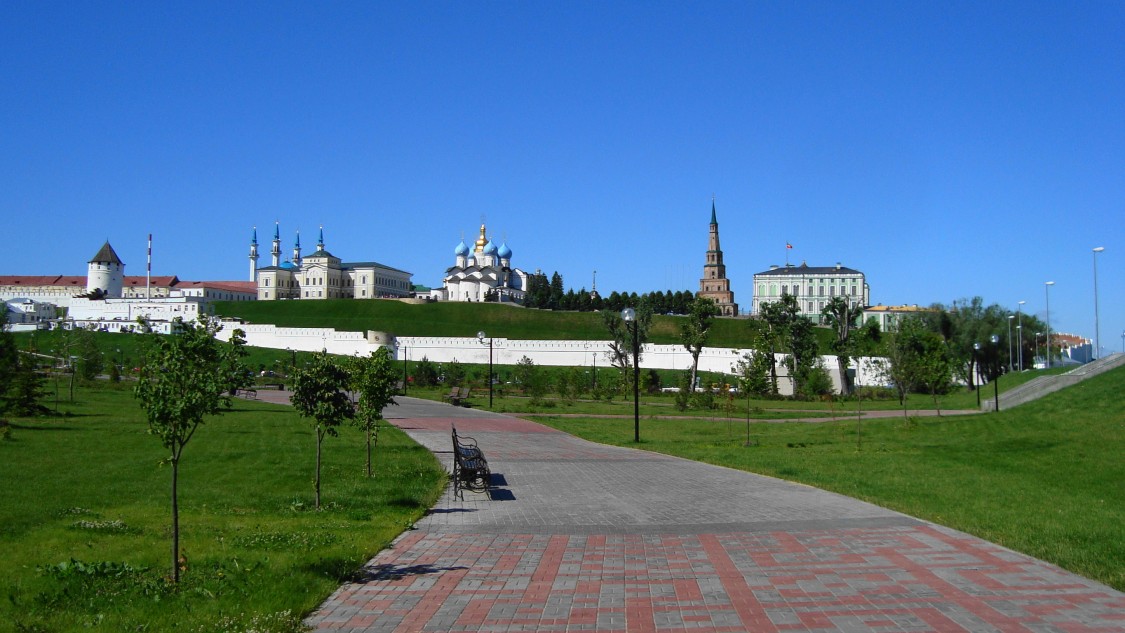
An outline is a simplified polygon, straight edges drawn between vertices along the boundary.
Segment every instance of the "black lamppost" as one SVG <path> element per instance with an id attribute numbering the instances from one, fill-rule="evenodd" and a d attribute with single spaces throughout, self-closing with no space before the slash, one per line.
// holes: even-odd
<path id="1" fill-rule="evenodd" d="M 998 347 L 1000 339 L 998 335 L 992 334 L 990 340 L 993 345 L 997 360 L 993 367 L 998 370 L 999 360 L 999 347 Z M 996 371 L 996 375 L 993 380 L 994 384 L 994 409 L 997 413 L 999 410 L 998 389 L 999 375 L 999 371 Z M 979 397 L 979 391 L 978 393 L 978 399 Z"/>
<path id="2" fill-rule="evenodd" d="M 981 347 L 980 342 L 974 342 L 973 349 L 974 371 L 976 375 L 973 376 L 977 400 L 978 410 L 981 406 L 980 397 L 980 387 L 979 383 L 980 373 L 980 366 L 978 358 Z"/>
<path id="3" fill-rule="evenodd" d="M 633 359 L 633 379 L 634 413 L 635 441 L 638 444 L 640 440 L 639 433 L 639 350 L 638 327 L 636 319 L 636 311 L 632 308 L 625 308 L 621 313 L 621 317 L 625 321 L 627 329 L 631 331 L 632 337 Z"/>
<path id="4" fill-rule="evenodd" d="M 479 341 L 483 344 L 486 338 L 488 339 L 489 353 L 488 377 L 489 397 L 489 408 L 492 409 L 493 405 L 493 339 L 487 336 L 484 331 L 479 331 L 477 336 Z"/>
<path id="5" fill-rule="evenodd" d="M 403 395 L 407 395 L 408 375 L 408 348 L 404 346 L 402 349 L 403 351 L 404 368 L 403 371 L 403 385 L 402 389 Z"/>

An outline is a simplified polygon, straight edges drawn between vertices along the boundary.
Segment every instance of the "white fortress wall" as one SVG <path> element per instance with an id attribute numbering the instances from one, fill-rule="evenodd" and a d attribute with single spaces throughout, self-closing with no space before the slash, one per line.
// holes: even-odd
<path id="1" fill-rule="evenodd" d="M 487 364 L 489 359 L 488 338 L 483 343 L 474 337 L 391 337 L 379 332 L 342 332 L 327 328 L 289 328 L 257 324 L 239 324 L 227 321 L 217 337 L 228 341 L 233 330 L 238 327 L 244 331 L 249 346 L 314 352 L 325 349 L 330 353 L 341 355 L 368 355 L 382 344 L 389 348 L 395 360 L 417 362 L 425 358 L 436 363 L 459 362 L 473 364 Z M 515 365 L 525 356 L 540 366 L 609 367 L 609 341 L 522 340 L 493 338 L 493 363 L 499 365 Z M 645 344 L 642 348 L 641 368 L 688 370 L 692 364 L 690 354 L 680 345 Z M 735 366 L 745 352 L 735 348 L 704 348 L 700 356 L 700 371 L 733 374 Z M 851 365 L 857 372 L 857 384 L 863 386 L 880 385 L 884 383 L 878 370 L 878 359 L 863 358 L 852 361 Z M 781 354 L 777 354 L 779 389 L 785 396 L 793 392 Z M 820 359 L 838 392 L 840 388 L 835 356 L 825 355 Z"/>

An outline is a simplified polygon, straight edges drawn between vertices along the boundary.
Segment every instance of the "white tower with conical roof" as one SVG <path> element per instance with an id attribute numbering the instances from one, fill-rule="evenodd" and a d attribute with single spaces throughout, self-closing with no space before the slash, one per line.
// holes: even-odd
<path id="1" fill-rule="evenodd" d="M 107 240 L 92 259 L 88 262 L 87 293 L 94 293 L 100 291 L 105 298 L 121 298 L 123 290 L 124 276 L 124 264 Z"/>

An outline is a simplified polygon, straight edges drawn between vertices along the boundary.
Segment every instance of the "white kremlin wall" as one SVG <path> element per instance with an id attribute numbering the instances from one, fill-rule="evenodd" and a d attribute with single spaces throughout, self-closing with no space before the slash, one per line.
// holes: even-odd
<path id="1" fill-rule="evenodd" d="M 381 332 L 342 332 L 327 328 L 292 328 L 224 321 L 217 338 L 228 341 L 234 329 L 243 329 L 248 346 L 312 352 L 325 350 L 332 354 L 367 356 L 380 346 L 385 346 L 392 352 L 394 359 L 416 362 L 425 358 L 436 363 L 458 362 L 472 364 L 487 364 L 489 360 L 488 338 L 483 344 L 475 337 L 391 337 Z M 609 341 L 518 340 L 495 337 L 492 342 L 493 363 L 499 365 L 515 365 L 524 357 L 530 358 L 538 366 L 608 367 Z M 683 346 L 647 344 L 642 347 L 641 368 L 690 370 L 691 356 Z M 704 348 L 699 360 L 699 370 L 704 371 L 731 374 L 744 351 L 730 348 Z M 883 385 L 873 359 L 862 359 L 852 367 L 857 367 L 857 386 Z M 783 361 L 784 355 L 778 354 L 779 391 L 785 396 L 792 392 Z M 840 388 L 835 356 L 823 356 L 822 361 L 838 392 Z"/>

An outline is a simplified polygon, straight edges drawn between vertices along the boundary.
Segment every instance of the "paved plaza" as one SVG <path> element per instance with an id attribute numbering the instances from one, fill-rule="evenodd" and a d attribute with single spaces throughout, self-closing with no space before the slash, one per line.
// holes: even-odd
<path id="1" fill-rule="evenodd" d="M 451 466 L 451 426 L 477 440 L 492 467 L 494 487 L 491 497 L 466 491 L 463 502 L 448 490 L 431 512 L 367 565 L 363 579 L 340 588 L 307 621 L 316 631 L 351 632 L 430 631 L 684 631 L 701 632 L 780 631 L 1035 631 L 1125 631 L 1125 594 L 977 538 L 846 497 L 802 485 L 632 449 L 597 445 L 525 420 L 402 397 L 399 406 L 386 410 L 389 419 Z"/>

